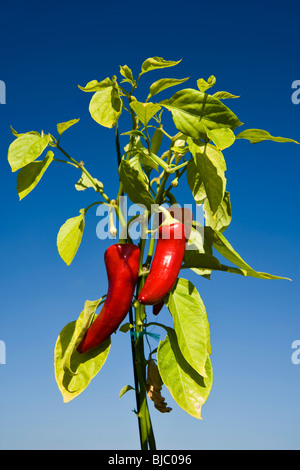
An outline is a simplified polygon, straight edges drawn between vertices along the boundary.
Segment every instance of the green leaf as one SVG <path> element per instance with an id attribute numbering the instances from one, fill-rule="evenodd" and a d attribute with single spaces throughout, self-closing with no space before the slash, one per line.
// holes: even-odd
<path id="1" fill-rule="evenodd" d="M 96 311 L 99 305 L 102 300 L 102 298 L 95 301 L 91 301 L 87 300 L 85 303 L 83 313 L 82 311 L 79 318 L 76 322 L 75 330 L 66 352 L 63 359 L 62 366 L 63 370 L 69 374 L 67 375 L 77 375 L 77 373 L 72 370 L 71 360 L 73 353 L 76 348 L 80 343 L 93 320 Z"/>
<path id="2" fill-rule="evenodd" d="M 69 128 L 75 124 L 79 122 L 80 119 L 74 119 L 69 121 L 57 124 L 57 131 L 60 136 L 63 132 L 64 132 Z"/>
<path id="3" fill-rule="evenodd" d="M 17 176 L 17 190 L 20 201 L 33 190 L 39 182 L 52 161 L 54 156 L 53 152 L 49 151 L 43 161 L 36 161 L 32 162 L 24 167 L 20 170 Z"/>
<path id="4" fill-rule="evenodd" d="M 292 142 L 298 144 L 300 143 L 292 139 L 280 137 L 274 137 L 272 136 L 266 131 L 258 129 L 248 129 L 236 135 L 236 139 L 247 139 L 253 144 L 268 140 L 276 142 Z"/>
<path id="5" fill-rule="evenodd" d="M 212 96 L 218 99 L 229 99 L 238 98 L 241 96 L 234 95 L 228 92 L 222 91 L 221 91 L 214 93 Z"/>
<path id="6" fill-rule="evenodd" d="M 56 342 L 54 354 L 55 377 L 59 389 L 63 397 L 64 404 L 69 402 L 83 392 L 92 380 L 102 368 L 108 356 L 111 342 L 109 338 L 99 346 L 83 355 L 77 352 L 76 346 L 79 342 L 78 334 L 83 334 L 87 326 L 87 316 L 84 310 L 76 321 L 70 322 L 61 331 Z"/>
<path id="7" fill-rule="evenodd" d="M 146 126 L 151 118 L 161 109 L 160 105 L 153 103 L 144 103 L 136 101 L 131 101 L 130 106 L 136 114 L 139 120 Z"/>
<path id="8" fill-rule="evenodd" d="M 127 322 L 123 324 L 119 329 L 119 331 L 124 332 L 122 333 L 127 333 L 129 331 L 133 328 L 133 325 L 131 323 Z"/>
<path id="9" fill-rule="evenodd" d="M 127 385 L 123 387 L 122 388 L 119 394 L 119 399 L 126 393 L 130 390 L 135 390 L 132 386 L 128 385 Z"/>
<path id="10" fill-rule="evenodd" d="M 39 136 L 41 136 L 41 134 L 39 132 L 35 131 L 30 131 L 26 133 L 19 133 L 10 126 L 11 131 L 14 136 L 16 137 L 20 137 L 26 134 L 31 134 Z"/>
<path id="11" fill-rule="evenodd" d="M 160 375 L 165 385 L 178 405 L 185 411 L 192 416 L 198 419 L 202 419 L 201 414 L 201 408 L 206 401 L 210 393 L 212 387 L 213 375 L 211 361 L 208 355 L 205 369 L 207 377 L 205 379 L 191 367 L 185 359 L 180 350 L 177 340 L 175 331 L 170 327 L 167 328 L 168 333 L 164 341 L 159 343 L 157 354 L 157 363 Z"/>
<path id="12" fill-rule="evenodd" d="M 76 190 L 78 191 L 82 191 L 87 189 L 88 188 L 93 188 L 94 190 L 98 190 L 99 186 L 101 188 L 103 188 L 103 184 L 98 180 L 94 178 L 94 181 L 99 185 L 97 186 L 88 178 L 84 172 L 82 172 L 82 174 L 79 180 L 75 185 Z"/>
<path id="13" fill-rule="evenodd" d="M 201 77 L 198 81 L 197 79 L 197 85 L 200 91 L 204 93 L 206 90 L 215 85 L 216 81 L 216 77 L 212 75 L 207 79 L 209 80 L 206 81 L 202 78 Z"/>
<path id="14" fill-rule="evenodd" d="M 147 139 L 143 132 L 139 130 L 135 129 L 127 132 L 122 133 L 121 135 L 137 136 L 140 137 L 144 138 L 145 140 Z"/>
<path id="15" fill-rule="evenodd" d="M 215 266 L 219 266 L 220 263 L 215 261 L 211 259 L 212 255 L 212 246 L 204 236 L 204 227 L 196 225 L 196 227 L 193 226 L 191 232 L 185 251 L 183 268 L 189 267 L 192 271 L 199 275 L 210 278 L 209 277 L 212 269 L 215 269 Z M 206 258 L 199 256 L 204 254 Z M 205 260 L 206 264 L 203 264 Z"/>
<path id="16" fill-rule="evenodd" d="M 150 91 L 146 100 L 147 101 L 152 97 L 159 93 L 160 92 L 173 86 L 175 86 L 183 83 L 189 79 L 189 77 L 182 79 L 175 79 L 169 78 L 161 79 L 153 83 L 150 87 Z"/>
<path id="17" fill-rule="evenodd" d="M 206 138 L 206 127 L 210 130 L 220 128 L 229 128 L 233 130 L 242 124 L 234 113 L 220 101 L 212 96 L 193 89 L 184 89 L 175 93 L 169 100 L 165 100 L 159 103 L 171 111 L 174 123 L 177 129 L 185 135 L 192 137 L 193 139 Z"/>
<path id="18" fill-rule="evenodd" d="M 147 149 L 142 149 L 138 151 L 138 153 L 139 159 L 142 164 L 149 168 L 154 169 L 158 171 L 159 167 L 158 163 L 157 162 L 159 158 L 157 156 L 150 152 L 150 155 Z M 164 164 L 163 160 L 162 159 L 162 164 Z"/>
<path id="19" fill-rule="evenodd" d="M 194 159 L 190 159 L 187 165 L 187 181 L 190 188 L 192 192 L 196 204 L 201 205 L 207 197 L 203 180 L 200 174 L 197 169 Z"/>
<path id="20" fill-rule="evenodd" d="M 251 268 L 234 249 L 221 232 L 212 229 L 212 228 L 208 226 L 204 228 L 204 236 L 221 255 L 235 265 L 243 270 L 248 276 L 261 279 L 279 279 L 292 280 L 284 277 L 277 276 L 262 272 L 258 272 Z M 229 269 L 221 269 L 225 271 Z"/>
<path id="21" fill-rule="evenodd" d="M 13 141 L 9 147 L 8 154 L 8 161 L 10 165 L 13 173 L 14 172 L 24 167 L 38 158 L 43 152 L 48 145 L 51 139 L 50 135 L 43 135 L 43 136 L 31 133 L 27 133 L 22 135 Z"/>
<path id="22" fill-rule="evenodd" d="M 68 219 L 60 229 L 58 233 L 57 240 L 57 246 L 59 254 L 63 260 L 67 265 L 70 265 L 74 258 L 77 252 L 81 242 L 85 225 L 84 210 L 82 209 L 79 216 Z"/>
<path id="23" fill-rule="evenodd" d="M 195 286 L 188 280 L 179 278 L 174 287 L 168 296 L 166 304 L 174 320 L 174 327 L 178 341 L 179 348 L 188 363 L 202 376 L 207 377 L 205 368 L 208 352 L 210 349 L 210 331 L 204 304 Z"/>
<path id="24" fill-rule="evenodd" d="M 220 232 L 222 232 L 226 230 L 230 224 L 232 219 L 232 214 L 231 207 L 230 196 L 229 192 L 225 192 L 223 200 L 219 206 L 216 213 L 214 215 L 210 207 L 209 200 L 207 199 L 205 200 L 203 208 L 204 208 L 204 212 L 205 216 L 206 224 L 207 225 Z"/>
<path id="25" fill-rule="evenodd" d="M 98 80 L 93 80 L 87 83 L 88 84 L 84 87 L 78 86 L 82 91 L 87 92 L 96 92 L 104 89 L 108 87 L 112 86 L 113 83 L 110 78 L 107 77 L 107 78 L 100 82 L 96 81 Z"/>
<path id="26" fill-rule="evenodd" d="M 120 66 L 120 73 L 124 78 L 125 76 L 125 80 L 123 80 L 123 82 L 125 81 L 131 83 L 133 86 L 134 82 L 133 75 L 131 69 L 126 65 L 122 66 Z"/>
<path id="27" fill-rule="evenodd" d="M 132 202 L 140 205 L 144 205 L 149 210 L 151 210 L 151 204 L 154 204 L 154 200 L 149 190 L 149 186 L 145 180 L 146 176 L 136 161 L 132 162 L 132 160 L 122 160 L 119 169 L 119 173 L 121 181 L 123 185 L 124 192 L 126 192 L 129 198 Z"/>
<path id="28" fill-rule="evenodd" d="M 208 270 L 221 270 L 221 263 L 217 258 L 212 255 L 207 254 L 198 252 L 186 251 L 184 259 L 184 264 L 182 265 L 182 269 L 190 268 L 196 268 Z"/>
<path id="29" fill-rule="evenodd" d="M 90 101 L 89 110 L 92 117 L 97 123 L 103 126 L 108 128 L 112 128 L 116 123 L 121 113 L 122 109 L 122 102 L 119 93 L 118 87 L 115 81 L 110 85 L 104 87 L 95 93 Z"/>
<path id="30" fill-rule="evenodd" d="M 215 214 L 224 197 L 226 185 L 226 180 L 225 176 L 226 164 L 222 153 L 213 146 L 200 141 L 198 145 L 189 138 L 188 141 L 190 150 L 193 156 L 198 171 L 202 180 L 209 203 L 213 214 Z"/>
<path id="31" fill-rule="evenodd" d="M 178 61 L 167 61 L 160 57 L 152 57 L 154 58 L 149 58 L 143 62 L 141 70 L 140 76 L 143 74 L 152 70 L 170 67 L 176 65 L 180 63 L 182 59 Z"/>
<path id="32" fill-rule="evenodd" d="M 213 141 L 218 150 L 222 150 L 227 148 L 231 146 L 235 141 L 235 136 L 231 129 L 227 128 L 218 128 L 220 129 L 208 130 L 207 128 L 207 136 L 209 139 Z"/>
<path id="33" fill-rule="evenodd" d="M 163 137 L 163 133 L 161 129 L 159 128 L 160 129 L 155 129 L 155 130 L 152 136 L 151 142 L 151 146 L 150 148 L 151 152 L 157 155 L 160 149 Z"/>

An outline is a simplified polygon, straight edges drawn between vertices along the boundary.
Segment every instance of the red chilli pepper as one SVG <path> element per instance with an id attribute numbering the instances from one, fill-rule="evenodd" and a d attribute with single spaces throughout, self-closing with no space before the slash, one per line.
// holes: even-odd
<path id="1" fill-rule="evenodd" d="M 126 316 L 129 310 L 132 300 L 139 273 L 140 251 L 136 245 L 132 244 L 116 244 L 109 247 L 106 251 L 104 257 L 108 280 L 108 293 L 104 304 L 96 319 L 89 328 L 80 344 L 77 348 L 78 352 L 85 353 L 98 346 L 110 336 L 115 331 Z"/>
<path id="2" fill-rule="evenodd" d="M 183 261 L 185 250 L 185 245 L 190 235 L 192 222 L 192 213 L 189 209 L 171 208 L 169 211 L 174 218 L 178 220 L 173 222 L 169 225 L 160 225 L 158 232 L 158 238 L 155 253 L 152 262 L 149 274 L 141 291 L 138 297 L 138 301 L 142 304 L 147 305 L 153 305 L 160 304 L 154 310 L 154 314 L 158 314 L 163 305 L 163 300 L 173 287 L 177 279 Z M 184 218 L 183 224 L 181 221 L 183 216 Z"/>

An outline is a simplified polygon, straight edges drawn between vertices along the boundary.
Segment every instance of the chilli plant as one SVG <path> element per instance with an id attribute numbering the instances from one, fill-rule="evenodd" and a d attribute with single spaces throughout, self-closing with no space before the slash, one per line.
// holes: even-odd
<path id="1" fill-rule="evenodd" d="M 223 234 L 232 220 L 230 195 L 226 188 L 226 163 L 223 153 L 239 139 L 245 139 L 253 144 L 268 140 L 278 142 L 297 142 L 291 139 L 272 136 L 269 132 L 259 129 L 238 130 L 243 125 L 235 114 L 223 103 L 239 97 L 225 91 L 210 92 L 217 82 L 215 76 L 197 79 L 195 88 L 183 88 L 164 101 L 156 100 L 162 91 L 181 85 L 190 78 L 162 78 L 152 83 L 143 103 L 134 96 L 146 73 L 175 66 L 180 62 L 154 57 L 144 61 L 136 78 L 127 64 L 119 67 L 120 77 L 114 76 L 101 81 L 93 80 L 79 89 L 92 95 L 89 105 L 90 116 L 100 125 L 115 130 L 113 144 L 118 166 L 118 186 L 113 195 L 106 194 L 103 183 L 90 173 L 85 163 L 71 156 L 62 144 L 63 133 L 80 121 L 76 119 L 57 124 L 57 134 L 32 131 L 20 134 L 11 129 L 15 138 L 8 149 L 8 160 L 13 172 L 17 171 L 17 192 L 21 200 L 35 188 L 50 165 L 67 164 L 72 171 L 79 170 L 78 180 L 75 187 L 79 192 L 91 188 L 96 194 L 96 200 L 64 223 L 57 235 L 58 253 L 66 264 L 70 265 L 76 254 L 82 240 L 87 212 L 95 205 L 105 209 L 109 225 L 110 239 L 116 239 L 106 251 L 104 257 L 108 280 L 108 293 L 100 292 L 97 300 L 86 300 L 79 317 L 64 327 L 58 336 L 54 354 L 56 382 L 65 402 L 69 402 L 82 393 L 102 367 L 120 334 L 128 334 L 131 347 L 134 384 L 122 387 L 119 397 L 131 389 L 135 392 L 137 417 L 141 449 L 156 449 L 149 409 L 150 399 L 158 412 L 167 413 L 171 411 L 162 394 L 162 386 L 166 387 L 177 404 L 194 418 L 201 419 L 201 409 L 210 394 L 213 377 L 211 358 L 210 329 L 205 307 L 197 288 L 183 276 L 189 269 L 208 280 L 214 270 L 262 279 L 288 279 L 255 270 L 243 260 Z M 183 179 L 189 184 L 191 203 L 188 208 L 178 198 L 180 185 Z M 123 203 L 126 197 L 141 210 L 128 219 Z M 171 326 L 155 321 L 164 304 L 170 312 L 169 320 Z M 121 149 L 119 124 L 123 122 L 131 125 L 121 133 L 127 144 Z M 161 341 L 152 331 L 154 326 L 165 336 Z M 218 254 L 229 261 L 230 265 L 224 265 L 218 258 Z M 134 237 L 130 231 L 134 225 L 139 228 Z M 199 207 L 204 217 L 199 219 Z"/>

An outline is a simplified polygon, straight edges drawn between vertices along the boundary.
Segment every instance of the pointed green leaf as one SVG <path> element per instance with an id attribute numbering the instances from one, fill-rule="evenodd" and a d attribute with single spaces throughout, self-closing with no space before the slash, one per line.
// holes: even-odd
<path id="1" fill-rule="evenodd" d="M 75 347 L 78 343 L 78 334 L 84 332 L 87 326 L 87 318 L 83 311 L 77 321 L 70 322 L 61 331 L 56 342 L 54 354 L 54 360 L 55 378 L 59 389 L 62 395 L 64 403 L 69 402 L 83 392 L 87 387 L 91 381 L 102 368 L 108 356 L 111 342 L 109 338 L 98 347 L 84 354 L 78 353 Z"/>
<path id="2" fill-rule="evenodd" d="M 60 229 L 58 233 L 57 240 L 57 245 L 58 251 L 61 257 L 66 264 L 70 265 L 74 258 L 80 245 L 82 239 L 85 223 L 84 210 L 80 210 L 80 215 L 73 218 L 68 219 L 65 223 Z"/>
<path id="3" fill-rule="evenodd" d="M 93 80 L 87 83 L 88 84 L 84 87 L 78 86 L 82 91 L 87 92 L 96 92 L 104 89 L 108 87 L 112 86 L 112 82 L 110 78 L 107 77 L 107 78 L 100 82 L 96 81 L 98 80 Z"/>
<path id="4" fill-rule="evenodd" d="M 154 200 L 149 190 L 149 186 L 145 180 L 146 176 L 142 170 L 140 166 L 138 166 L 136 161 L 132 162 L 132 160 L 122 160 L 119 169 L 119 173 L 122 184 L 123 184 L 124 192 L 126 192 L 129 198 L 132 202 L 137 204 L 146 206 L 147 209 L 151 210 L 151 204 L 154 204 Z"/>
<path id="5" fill-rule="evenodd" d="M 118 87 L 115 82 L 112 82 L 112 85 L 106 86 L 101 89 L 94 94 L 90 102 L 89 109 L 91 115 L 94 120 L 99 124 L 103 126 L 108 128 L 112 128 L 116 123 L 121 113 L 122 109 L 122 102 L 119 93 Z"/>
<path id="6" fill-rule="evenodd" d="M 178 61 L 167 61 L 160 57 L 152 57 L 154 58 L 149 58 L 143 62 L 141 70 L 140 76 L 143 74 L 152 70 L 170 67 L 176 65 L 180 63 L 182 59 Z"/>
<path id="7" fill-rule="evenodd" d="M 222 233 L 207 226 L 204 229 L 204 236 L 221 255 L 232 263 L 246 272 L 248 276 L 261 279 L 279 279 L 292 280 L 284 277 L 277 276 L 262 272 L 258 272 L 251 268 L 234 249 Z M 224 271 L 227 269 L 223 269 Z"/>
<path id="8" fill-rule="evenodd" d="M 36 161 L 32 162 L 24 167 L 20 170 L 17 176 L 17 190 L 20 201 L 33 190 L 39 182 L 52 161 L 54 156 L 53 152 L 49 151 L 43 161 Z"/>
<path id="9" fill-rule="evenodd" d="M 157 353 L 157 363 L 160 375 L 165 385 L 178 405 L 189 414 L 198 419 L 202 419 L 201 414 L 201 408 L 206 401 L 210 393 L 212 387 L 213 375 L 211 361 L 208 355 L 205 369 L 207 377 L 205 379 L 193 369 L 184 358 L 179 348 L 175 332 L 172 328 L 166 328 L 168 332 L 164 341 L 160 342 Z"/>
<path id="10" fill-rule="evenodd" d="M 189 77 L 182 79 L 175 79 L 169 78 L 161 79 L 153 83 L 150 87 L 150 91 L 146 100 L 147 101 L 152 97 L 159 93 L 160 92 L 173 86 L 175 86 L 183 83 L 189 79 Z"/>
<path id="11" fill-rule="evenodd" d="M 272 136 L 266 131 L 258 129 L 248 129 L 236 135 L 236 139 L 247 139 L 253 144 L 268 140 L 276 142 L 292 142 L 298 144 L 300 144 L 300 143 L 292 139 L 280 137 L 274 137 Z"/>
<path id="12" fill-rule="evenodd" d="M 51 139 L 50 135 L 43 135 L 43 136 L 31 133 L 27 133 L 22 135 L 13 141 L 9 147 L 8 154 L 8 161 L 11 167 L 13 173 L 14 172 L 24 167 L 38 158 L 43 152 L 48 145 Z"/>
<path id="13" fill-rule="evenodd" d="M 151 142 L 151 146 L 150 148 L 151 152 L 157 155 L 160 149 L 163 137 L 163 133 L 161 129 L 159 128 L 160 129 L 155 129 L 155 130 L 152 136 Z"/>
<path id="14" fill-rule="evenodd" d="M 188 141 L 190 150 L 193 156 L 198 171 L 202 180 L 213 214 L 215 214 L 224 197 L 226 185 L 226 180 L 225 176 L 226 164 L 223 156 L 221 152 L 217 150 L 214 146 L 200 142 L 196 145 L 189 137 Z"/>
<path id="15" fill-rule="evenodd" d="M 69 121 L 57 124 L 57 131 L 60 136 L 63 132 L 64 132 L 69 128 L 75 124 L 79 122 L 80 119 L 74 119 Z"/>
<path id="16" fill-rule="evenodd" d="M 206 127 L 210 130 L 220 128 L 229 128 L 233 130 L 242 124 L 234 113 L 220 101 L 212 96 L 193 89 L 184 89 L 175 93 L 169 100 L 165 100 L 159 103 L 171 111 L 174 123 L 177 129 L 185 135 L 189 136 L 195 139 L 206 138 Z"/>
<path id="17" fill-rule="evenodd" d="M 82 191 L 88 188 L 93 188 L 94 190 L 98 190 L 98 188 L 103 188 L 103 184 L 98 180 L 94 178 L 94 180 L 97 184 L 99 186 L 97 186 L 88 178 L 84 172 L 82 172 L 82 174 L 79 180 L 75 185 L 76 190 L 78 191 Z"/>
<path id="18" fill-rule="evenodd" d="M 135 129 L 127 132 L 125 132 L 120 135 L 125 135 L 141 137 L 145 139 L 145 140 L 147 139 L 143 132 L 139 130 Z"/>
<path id="19" fill-rule="evenodd" d="M 197 85 L 200 91 L 202 92 L 206 92 L 206 90 L 215 85 L 216 81 L 216 77 L 212 75 L 207 79 L 209 80 L 206 81 L 202 78 L 201 77 L 198 81 L 197 79 Z"/>
<path id="20" fill-rule="evenodd" d="M 30 131 L 26 133 L 19 133 L 10 126 L 11 131 L 14 136 L 16 137 L 20 137 L 26 134 L 31 134 L 39 136 L 41 136 L 41 134 L 39 132 L 35 131 Z"/>
<path id="21" fill-rule="evenodd" d="M 229 99 L 238 98 L 241 96 L 234 95 L 228 92 L 222 91 L 221 91 L 214 93 L 212 96 L 218 99 Z"/>
<path id="22" fill-rule="evenodd" d="M 124 78 L 125 76 L 125 80 L 122 81 L 126 81 L 132 84 L 134 84 L 134 81 L 132 72 L 130 68 L 126 65 L 122 66 L 120 66 L 120 73 Z"/>
<path id="23" fill-rule="evenodd" d="M 166 304 L 174 320 L 174 327 L 178 341 L 179 348 L 188 363 L 202 376 L 206 377 L 205 367 L 208 353 L 211 350 L 210 345 L 210 331 L 205 307 L 201 298 L 195 286 L 188 280 L 179 278 L 174 287 L 168 296 Z"/>
<path id="24" fill-rule="evenodd" d="M 144 103 L 136 101 L 131 101 L 130 106 L 136 114 L 139 120 L 146 126 L 151 118 L 161 109 L 160 105 L 153 103 Z"/>
<path id="25" fill-rule="evenodd" d="M 230 196 L 229 192 L 225 192 L 223 200 L 219 206 L 215 215 L 211 210 L 208 198 L 205 200 L 203 208 L 204 208 L 204 212 L 205 216 L 206 224 L 207 225 L 220 232 L 225 231 L 230 224 L 232 219 L 232 214 L 231 207 Z"/>
<path id="26" fill-rule="evenodd" d="M 127 385 L 123 387 L 122 388 L 119 394 L 119 399 L 126 393 L 131 390 L 135 390 L 132 386 L 128 385 Z"/>

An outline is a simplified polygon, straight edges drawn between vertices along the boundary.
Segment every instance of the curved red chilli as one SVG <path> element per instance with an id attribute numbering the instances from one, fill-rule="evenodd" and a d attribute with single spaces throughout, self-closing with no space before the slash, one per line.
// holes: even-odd
<path id="1" fill-rule="evenodd" d="M 149 274 L 141 291 L 138 297 L 138 301 L 142 304 L 147 305 L 151 305 L 160 304 L 161 309 L 163 305 L 161 302 L 170 291 L 176 282 L 182 263 L 184 257 L 186 241 L 190 235 L 192 218 L 192 213 L 188 210 L 176 208 L 170 210 L 171 215 L 179 220 L 179 215 L 184 213 L 184 219 L 188 223 L 175 222 L 168 225 L 160 225 L 158 232 L 158 238 L 155 253 L 152 262 Z M 159 313 L 159 305 L 154 313 Z"/>
<path id="2" fill-rule="evenodd" d="M 116 244 L 109 247 L 106 251 L 104 257 L 108 280 L 108 293 L 104 304 L 100 312 L 86 333 L 83 339 L 77 348 L 80 353 L 85 353 L 98 346 L 110 336 L 115 331 L 126 316 L 129 310 L 132 300 L 139 273 L 140 251 L 136 245 L 132 244 Z"/>

